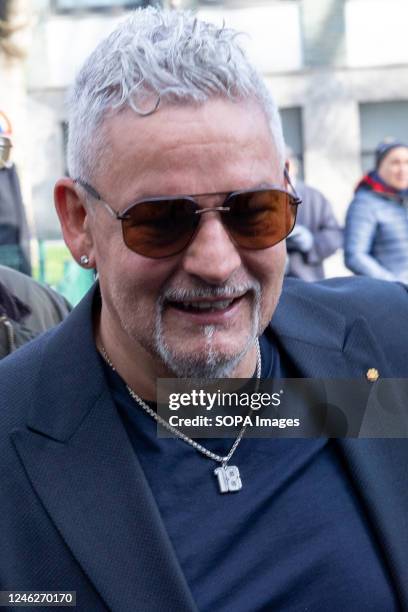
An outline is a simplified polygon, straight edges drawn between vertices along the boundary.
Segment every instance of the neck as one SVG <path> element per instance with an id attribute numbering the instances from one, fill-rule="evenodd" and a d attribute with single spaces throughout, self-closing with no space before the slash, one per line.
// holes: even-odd
<path id="1" fill-rule="evenodd" d="M 129 387 L 133 389 L 138 395 L 148 401 L 156 401 L 156 383 L 158 378 L 174 378 L 175 376 L 157 357 L 146 350 L 138 343 L 130 339 L 128 335 L 122 330 L 116 331 L 104 317 L 103 308 L 100 318 L 96 325 L 95 332 L 96 344 L 100 352 L 104 349 L 112 364 L 117 372 Z M 255 344 L 243 358 L 231 373 L 230 378 L 249 378 L 253 376 L 257 366 L 257 349 Z"/>
<path id="2" fill-rule="evenodd" d="M 151 401 L 156 401 L 156 379 L 159 377 L 171 377 L 170 373 L 160 372 L 151 355 L 138 344 L 132 341 L 123 333 L 116 334 L 108 325 L 104 324 L 102 316 L 95 332 L 96 344 L 99 351 L 105 350 L 114 368 L 128 386 L 132 388 L 135 392 L 146 400 Z"/>

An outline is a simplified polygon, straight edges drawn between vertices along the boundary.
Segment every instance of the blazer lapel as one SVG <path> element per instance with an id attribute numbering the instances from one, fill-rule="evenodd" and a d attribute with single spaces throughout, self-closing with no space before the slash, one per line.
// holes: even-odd
<path id="1" fill-rule="evenodd" d="M 364 317 L 358 316 L 348 330 L 345 317 L 329 307 L 287 290 L 282 295 L 270 326 L 277 340 L 289 357 L 301 377 L 326 379 L 347 378 L 364 379 L 369 368 L 376 368 L 384 378 L 389 374 L 389 366 L 381 347 L 369 328 Z"/>
<path id="2" fill-rule="evenodd" d="M 193 612 L 196 608 L 163 524 L 154 499 L 105 384 L 102 366 L 93 341 L 90 312 L 92 296 L 88 297 L 62 326 L 49 344 L 47 362 L 43 364 L 38 383 L 38 398 L 28 422 L 28 428 L 12 434 L 13 441 L 33 486 L 62 537 L 109 608 L 115 612 L 138 609 L 158 612 L 173 609 L 182 612 Z"/>
<path id="3" fill-rule="evenodd" d="M 354 484 L 363 502 L 365 509 L 380 543 L 392 578 L 403 609 L 408 609 L 408 582 L 407 577 L 408 555 L 408 439 L 378 439 L 378 432 L 364 426 L 366 416 L 372 410 L 374 415 L 381 417 L 382 413 L 395 412 L 396 423 L 403 423 L 402 419 L 398 420 L 398 406 L 406 413 L 406 393 L 401 393 L 401 384 L 386 380 L 381 388 L 381 377 L 392 378 L 392 371 L 381 347 L 363 317 L 357 317 L 348 332 L 345 319 L 336 312 L 320 305 L 317 311 L 314 303 L 300 296 L 287 292 L 283 297 L 271 325 L 275 337 L 302 377 L 328 379 L 339 379 L 338 392 L 345 395 L 339 402 L 347 401 L 348 387 L 346 379 L 352 384 L 356 382 L 353 401 L 360 404 L 362 435 L 372 435 L 372 439 L 339 439 L 335 441 L 343 456 Z M 378 383 L 369 383 L 366 379 L 366 373 L 371 368 L 376 368 L 381 375 Z"/>
<path id="4" fill-rule="evenodd" d="M 408 433 L 404 396 L 401 392 L 402 386 L 386 380 L 394 375 L 381 346 L 367 324 L 364 317 L 358 315 L 348 329 L 344 317 L 335 311 L 320 304 L 318 309 L 313 301 L 288 291 L 283 295 L 271 324 L 271 331 L 284 354 L 288 356 L 296 371 L 299 378 L 319 379 L 325 383 L 326 393 L 326 402 L 334 406 L 344 407 L 349 418 L 350 428 L 349 435 L 362 437 L 401 436 L 405 437 Z M 379 380 L 374 384 L 368 381 L 367 376 L 368 370 L 375 368 L 379 374 Z"/>

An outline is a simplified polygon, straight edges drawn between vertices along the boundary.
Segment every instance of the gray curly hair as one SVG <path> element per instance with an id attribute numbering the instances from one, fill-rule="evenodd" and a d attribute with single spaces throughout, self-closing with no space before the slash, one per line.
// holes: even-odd
<path id="1" fill-rule="evenodd" d="M 103 144 L 103 122 L 108 113 L 116 113 L 128 106 L 139 114 L 151 114 L 162 101 L 177 103 L 203 103 L 210 98 L 222 96 L 234 100 L 253 98 L 260 104 L 268 120 L 280 162 L 283 170 L 285 152 L 280 117 L 276 106 L 263 80 L 248 60 L 237 40 L 238 32 L 201 21 L 189 12 L 165 10 L 150 7 L 137 10 L 103 41 L 96 48 L 85 62 L 76 79 L 69 96 L 69 131 L 67 153 L 69 174 L 73 177 L 89 180 L 94 172 L 103 164 L 103 153 L 107 148 Z M 146 102 L 150 104 L 150 110 L 146 111 Z M 152 106 L 152 95 L 155 101 Z"/>

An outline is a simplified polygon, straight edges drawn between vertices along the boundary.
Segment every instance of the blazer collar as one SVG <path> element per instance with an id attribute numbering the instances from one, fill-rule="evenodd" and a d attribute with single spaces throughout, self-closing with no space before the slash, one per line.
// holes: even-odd
<path id="1" fill-rule="evenodd" d="M 382 349 L 363 316 L 358 316 L 348 326 L 345 316 L 331 307 L 321 303 L 299 292 L 298 284 L 289 284 L 283 292 L 270 326 L 270 330 L 278 343 L 288 355 L 302 377 L 315 378 L 364 378 L 369 368 L 376 368 L 382 377 L 392 376 L 389 363 Z"/>
<path id="2" fill-rule="evenodd" d="M 289 339 L 323 348 L 338 350 L 342 349 L 346 332 L 346 322 L 344 317 L 333 309 L 310 298 L 299 292 L 297 283 L 293 284 L 286 281 L 276 310 L 272 318 L 271 327 L 281 339 Z"/>
<path id="3" fill-rule="evenodd" d="M 27 424 L 29 428 L 55 440 L 65 442 L 73 435 L 89 412 L 106 389 L 103 371 L 93 336 L 92 311 L 100 301 L 98 286 L 96 284 L 68 317 L 49 338 L 46 354 L 39 365 L 39 373 L 34 394 L 35 400 L 29 413 Z"/>

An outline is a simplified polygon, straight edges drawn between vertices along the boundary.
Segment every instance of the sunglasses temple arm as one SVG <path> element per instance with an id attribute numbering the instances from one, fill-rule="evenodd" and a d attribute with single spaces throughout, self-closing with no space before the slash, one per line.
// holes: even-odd
<path id="1" fill-rule="evenodd" d="M 118 220 L 122 220 L 127 218 L 128 217 L 123 217 L 121 214 L 116 211 L 106 202 L 101 198 L 99 200 L 100 202 L 110 214 L 112 217 Z"/>
<path id="2" fill-rule="evenodd" d="M 289 173 L 286 167 L 284 169 L 284 176 L 287 181 L 288 184 L 291 189 L 296 200 L 296 204 L 298 204 L 298 205 L 302 203 L 302 201 L 297 192 L 290 178 Z"/>
<path id="3" fill-rule="evenodd" d="M 95 199 L 97 200 L 101 200 L 102 199 L 99 193 L 90 185 L 87 182 L 83 181 L 79 178 L 76 178 L 72 180 L 74 183 L 79 185 L 90 195 Z"/>
<path id="4" fill-rule="evenodd" d="M 111 216 L 117 219 L 122 220 L 123 217 L 116 211 L 106 202 L 102 198 L 100 195 L 92 186 L 78 178 L 73 180 L 74 183 L 78 184 L 90 195 L 104 206 Z"/>

